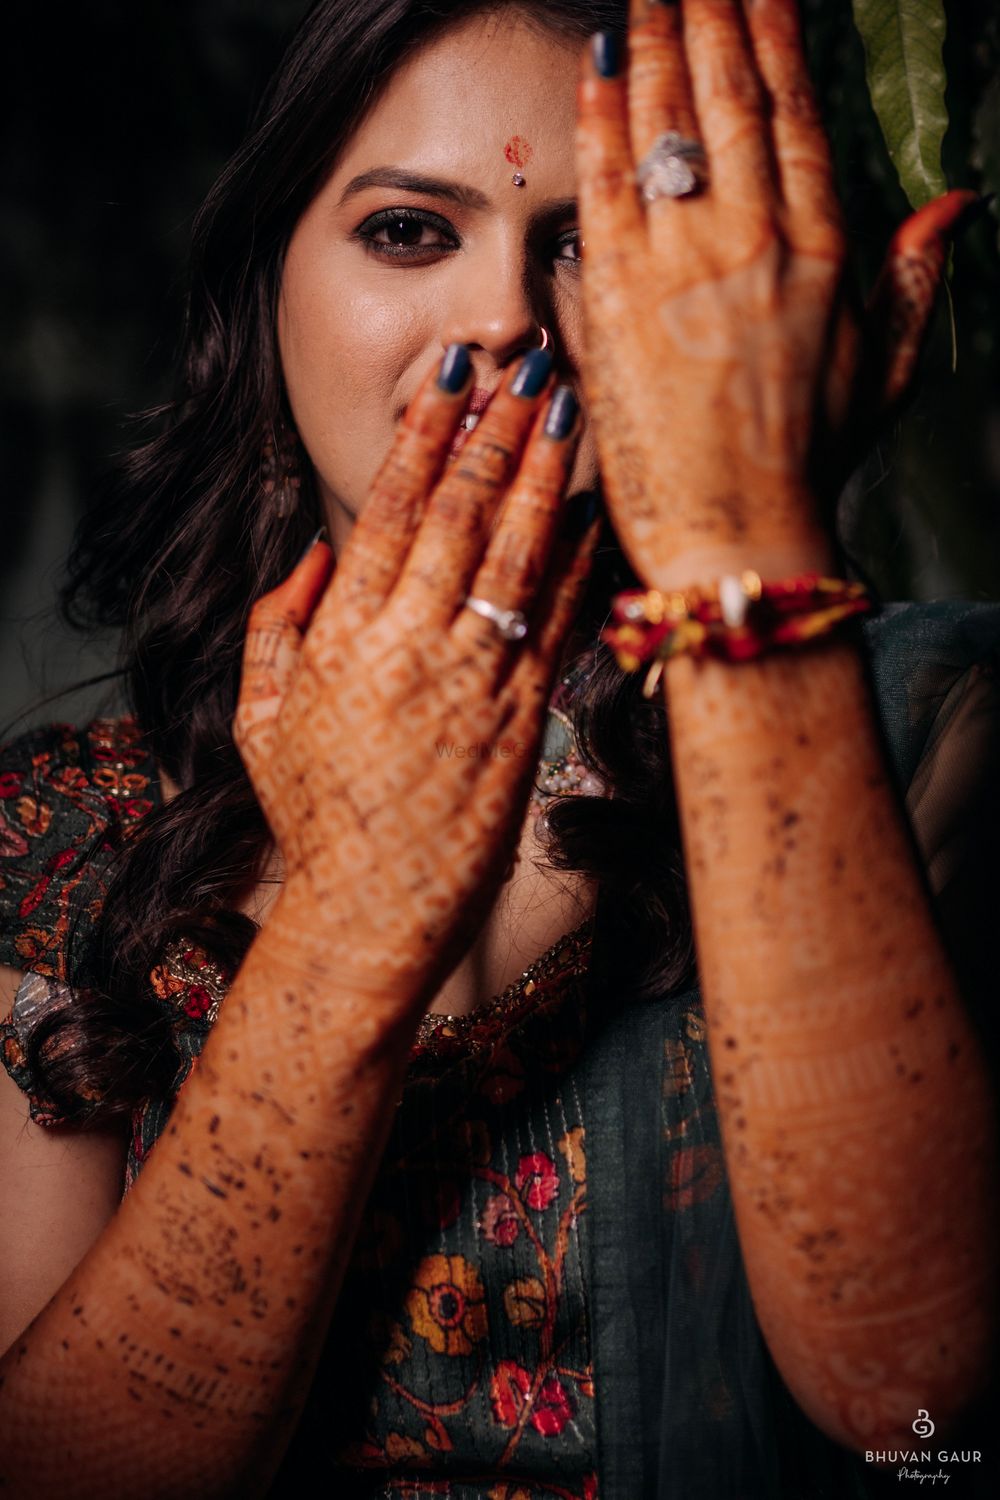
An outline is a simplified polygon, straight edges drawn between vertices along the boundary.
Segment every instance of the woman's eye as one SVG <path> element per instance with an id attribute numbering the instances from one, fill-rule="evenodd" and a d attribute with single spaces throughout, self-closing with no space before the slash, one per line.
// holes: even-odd
<path id="1" fill-rule="evenodd" d="M 575 229 L 559 237 L 556 243 L 556 260 L 561 263 L 576 264 L 582 260 L 583 250 L 583 243 L 579 230 Z"/>
<path id="2" fill-rule="evenodd" d="M 425 257 L 430 253 L 449 252 L 458 248 L 458 238 L 447 221 L 436 215 L 412 210 L 384 210 L 364 221 L 355 232 L 370 251 L 378 255 L 402 258 Z"/>

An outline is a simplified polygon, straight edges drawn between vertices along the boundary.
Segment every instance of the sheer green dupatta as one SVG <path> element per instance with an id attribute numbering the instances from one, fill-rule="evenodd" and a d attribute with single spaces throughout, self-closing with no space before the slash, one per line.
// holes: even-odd
<path id="1" fill-rule="evenodd" d="M 797 1408 L 773 1366 L 754 1317 L 728 1194 L 699 998 L 694 991 L 638 1005 L 614 992 L 614 954 L 601 952 L 597 936 L 593 971 L 595 1032 L 583 1071 L 592 1275 L 592 1332 L 600 1458 L 600 1500 L 832 1500 L 901 1493 L 897 1474 L 877 1471 L 827 1439 Z M 1000 605 L 943 604 L 887 606 L 864 630 L 887 749 L 910 815 L 942 923 L 970 1005 L 994 1062 L 997 1056 L 991 940 L 1000 912 L 1000 688 L 997 678 Z M 951 1469 L 947 1493 L 975 1496 L 995 1493 L 994 1447 L 976 1414 L 961 1434 L 948 1436 L 947 1447 L 983 1449 L 983 1464 Z"/>

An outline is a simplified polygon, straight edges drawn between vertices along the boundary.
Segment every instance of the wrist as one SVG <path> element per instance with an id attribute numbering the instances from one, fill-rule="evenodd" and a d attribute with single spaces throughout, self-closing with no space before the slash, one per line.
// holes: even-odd
<path id="1" fill-rule="evenodd" d="M 749 474 L 734 463 L 713 482 L 702 475 L 695 493 L 672 493 L 669 504 L 659 508 L 660 520 L 649 527 L 634 568 L 646 586 L 669 591 L 709 585 L 722 577 L 751 570 L 767 581 L 811 573 L 835 577 L 840 567 L 836 543 L 821 517 L 820 503 L 811 489 L 779 475 Z"/>
<path id="2" fill-rule="evenodd" d="M 299 870 L 289 876 L 258 937 L 264 961 L 293 975 L 309 989 L 327 996 L 334 994 L 346 1003 L 360 1005 L 370 1017 L 394 1023 L 414 1012 L 423 1014 L 424 966 L 416 964 L 412 951 L 397 954 L 393 941 L 361 920 L 351 891 L 338 898 L 337 890 L 318 892 L 307 871 Z"/>
<path id="3" fill-rule="evenodd" d="M 749 569 L 768 582 L 814 573 L 824 576 L 837 576 L 841 565 L 833 542 L 817 528 L 816 533 L 784 538 L 756 539 L 749 535 L 744 539 L 710 539 L 694 536 L 672 540 L 670 550 L 657 565 L 642 568 L 641 577 L 646 586 L 668 592 L 709 585 L 728 575 L 740 576 Z"/>

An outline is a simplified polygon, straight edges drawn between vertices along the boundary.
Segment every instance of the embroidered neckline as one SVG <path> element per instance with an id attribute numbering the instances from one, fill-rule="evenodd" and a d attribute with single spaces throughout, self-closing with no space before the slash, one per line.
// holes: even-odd
<path id="1" fill-rule="evenodd" d="M 564 934 L 501 992 L 469 1013 L 456 1015 L 434 1012 L 427 1013 L 421 1018 L 414 1042 L 414 1051 L 425 1053 L 441 1050 L 450 1053 L 459 1048 L 477 1050 L 476 1043 L 488 1044 L 500 1024 L 509 1022 L 537 996 L 555 990 L 563 981 L 586 974 L 588 967 L 592 940 L 593 920 L 592 915 L 573 930 Z"/>
<path id="2" fill-rule="evenodd" d="M 500 1024 L 508 1022 L 540 994 L 550 993 L 565 981 L 587 973 L 592 940 L 593 920 L 592 915 L 552 944 L 506 988 L 467 1014 L 428 1012 L 420 1020 L 412 1048 L 421 1054 L 443 1050 L 450 1053 L 458 1047 L 490 1040 Z M 161 999 L 171 1002 L 171 1009 L 208 1026 L 214 1022 L 229 988 L 230 978 L 196 943 L 179 940 L 168 945 L 162 961 L 151 973 L 152 986 Z"/>

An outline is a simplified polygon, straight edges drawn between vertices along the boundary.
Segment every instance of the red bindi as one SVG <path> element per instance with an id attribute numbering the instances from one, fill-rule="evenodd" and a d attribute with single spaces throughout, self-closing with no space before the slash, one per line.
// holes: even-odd
<path id="1" fill-rule="evenodd" d="M 507 143 L 504 149 L 505 158 L 511 165 L 520 168 L 528 164 L 532 158 L 534 153 L 530 143 L 519 135 L 515 135 Z"/>
<path id="2" fill-rule="evenodd" d="M 507 161 L 518 169 L 512 179 L 515 186 L 524 187 L 526 181 L 521 170 L 533 157 L 533 149 L 528 141 L 519 135 L 515 135 L 505 144 L 504 153 Z"/>

